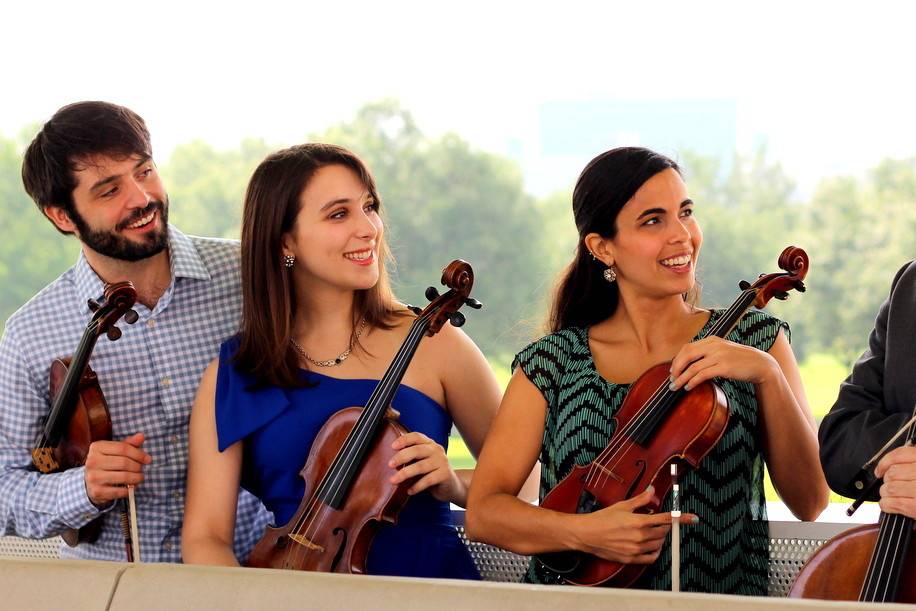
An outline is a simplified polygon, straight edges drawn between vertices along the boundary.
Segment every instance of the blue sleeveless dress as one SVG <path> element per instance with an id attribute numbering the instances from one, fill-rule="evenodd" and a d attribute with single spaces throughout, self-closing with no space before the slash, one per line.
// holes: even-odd
<path id="1" fill-rule="evenodd" d="M 339 379 L 304 370 L 301 375 L 312 385 L 306 388 L 255 387 L 254 378 L 238 371 L 230 361 L 240 342 L 235 337 L 221 345 L 216 390 L 215 412 L 219 451 L 223 451 L 237 441 L 244 440 L 241 486 L 256 496 L 274 513 L 276 524 L 286 524 L 296 511 L 304 493 L 304 483 L 299 474 L 307 459 L 313 441 L 322 426 L 331 415 L 343 408 L 364 405 L 379 381 L 368 379 Z M 411 497 L 400 514 L 396 525 L 383 524 L 376 533 L 367 558 L 367 573 L 377 575 L 476 579 L 480 576 L 466 548 L 460 540 L 452 522 L 449 504 L 435 499 L 427 491 Z M 421 432 L 446 448 L 452 424 L 450 416 L 436 401 L 414 389 L 401 384 L 391 405 L 400 412 L 400 421 L 408 430 Z"/>

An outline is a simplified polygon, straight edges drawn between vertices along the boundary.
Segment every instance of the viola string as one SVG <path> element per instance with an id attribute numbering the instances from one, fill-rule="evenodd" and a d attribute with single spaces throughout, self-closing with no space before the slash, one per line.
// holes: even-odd
<path id="1" fill-rule="evenodd" d="M 389 398 L 393 398 L 393 394 L 403 377 L 403 370 L 399 376 L 394 373 L 405 367 L 413 350 L 422 338 L 432 314 L 428 313 L 415 319 L 406 339 L 382 380 L 370 398 L 363 414 L 357 421 L 316 490 L 311 496 L 307 510 L 303 512 L 291 532 L 311 540 L 311 534 L 317 530 L 315 527 L 319 512 L 314 511 L 323 498 L 336 496 L 347 481 L 346 472 L 355 462 L 360 450 L 376 431 L 369 423 L 375 422 L 390 402 Z M 297 545 L 304 554 L 309 550 L 305 546 Z M 292 551 L 288 550 L 287 559 Z"/>
<path id="2" fill-rule="evenodd" d="M 332 498 L 340 491 L 340 487 L 346 482 L 345 470 L 353 464 L 359 449 L 374 430 L 366 424 L 360 427 L 359 423 L 373 422 L 389 401 L 392 391 L 396 389 L 395 378 L 401 379 L 402 375 L 391 375 L 409 362 L 408 354 L 423 336 L 428 317 L 419 324 L 420 320 L 416 321 L 389 369 L 367 404 L 367 417 L 360 419 L 354 427 L 321 484 L 313 497 L 312 509 L 330 490 Z M 305 527 L 301 534 L 310 538 L 310 534 L 315 531 L 315 516 Z M 301 523 L 298 528 L 303 528 Z"/>
<path id="3" fill-rule="evenodd" d="M 606 484 L 611 472 L 625 453 L 636 444 L 631 438 L 631 434 L 651 418 L 656 416 L 656 412 L 664 407 L 664 402 L 673 394 L 666 383 L 662 383 L 653 393 L 636 415 L 621 431 L 617 436 L 618 440 L 616 444 L 609 444 L 592 462 L 586 478 L 586 485 L 602 487 Z M 719 336 L 729 329 L 734 323 L 731 319 L 750 307 L 753 302 L 743 303 L 752 295 L 756 298 L 756 291 L 748 290 L 742 293 L 713 326 L 705 337 Z"/>

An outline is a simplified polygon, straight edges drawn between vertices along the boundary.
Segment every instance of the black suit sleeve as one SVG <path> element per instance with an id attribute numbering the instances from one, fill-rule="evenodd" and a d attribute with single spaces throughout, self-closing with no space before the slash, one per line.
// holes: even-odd
<path id="1" fill-rule="evenodd" d="M 837 401 L 823 420 L 819 428 L 820 458 L 830 488 L 844 496 L 853 497 L 858 494 L 851 481 L 866 461 L 871 458 L 910 417 L 910 413 L 888 410 L 884 400 L 884 382 L 888 324 L 891 300 L 891 297 L 882 304 L 877 316 L 874 328 L 870 334 L 868 348 L 856 362 L 850 376 L 841 384 Z M 909 264 L 897 272 L 890 292 L 893 297 L 895 287 Z M 877 500 L 877 493 L 869 500 Z M 869 483 L 874 478 L 870 475 Z"/>

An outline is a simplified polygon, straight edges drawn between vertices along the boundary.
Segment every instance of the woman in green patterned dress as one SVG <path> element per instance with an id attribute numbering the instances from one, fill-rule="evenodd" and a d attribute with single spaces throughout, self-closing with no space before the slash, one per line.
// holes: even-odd
<path id="1" fill-rule="evenodd" d="M 529 345 L 515 357 L 513 376 L 480 457 L 470 494 L 466 522 L 469 536 L 525 555 L 574 549 L 618 562 L 650 564 L 637 586 L 670 590 L 670 499 L 655 516 L 636 512 L 655 492 L 649 489 L 627 500 L 588 514 L 565 514 L 529 505 L 514 497 L 536 461 L 541 460 L 541 498 L 577 465 L 587 465 L 605 448 L 615 428 L 614 416 L 633 381 L 652 364 L 672 360 L 671 387 L 689 389 L 714 378 L 728 397 L 730 418 L 722 439 L 698 467 L 681 478 L 683 522 L 690 523 L 681 536 L 681 590 L 759 595 L 767 594 L 768 532 L 763 485 L 764 461 L 775 486 L 788 508 L 802 520 L 814 520 L 826 505 L 828 490 L 819 463 L 815 424 L 807 404 L 786 323 L 758 310 L 747 313 L 727 339 L 705 336 L 723 311 L 694 307 L 695 269 L 703 237 L 677 163 L 644 148 L 618 148 L 599 155 L 583 171 L 573 193 L 573 211 L 580 238 L 577 253 L 558 285 L 549 320 L 551 334 Z M 535 583 L 560 583 L 560 577 L 533 559 L 524 580 Z"/>

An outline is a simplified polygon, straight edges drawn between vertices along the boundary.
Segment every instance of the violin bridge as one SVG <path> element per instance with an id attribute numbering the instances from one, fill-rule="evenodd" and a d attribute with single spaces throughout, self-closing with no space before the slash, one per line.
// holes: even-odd
<path id="1" fill-rule="evenodd" d="M 313 542 L 305 536 L 298 534 L 290 534 L 289 538 L 299 544 L 311 550 L 317 551 L 321 553 L 325 552 L 325 548 Z"/>
<path id="2" fill-rule="evenodd" d="M 40 472 L 47 474 L 59 470 L 60 466 L 54 458 L 51 448 L 37 448 L 32 450 L 32 459 L 33 463 Z"/>
<path id="3" fill-rule="evenodd" d="M 619 483 L 624 483 L 623 479 L 612 471 L 595 462 L 593 466 L 599 470 L 604 474 L 610 477 L 615 480 Z"/>

